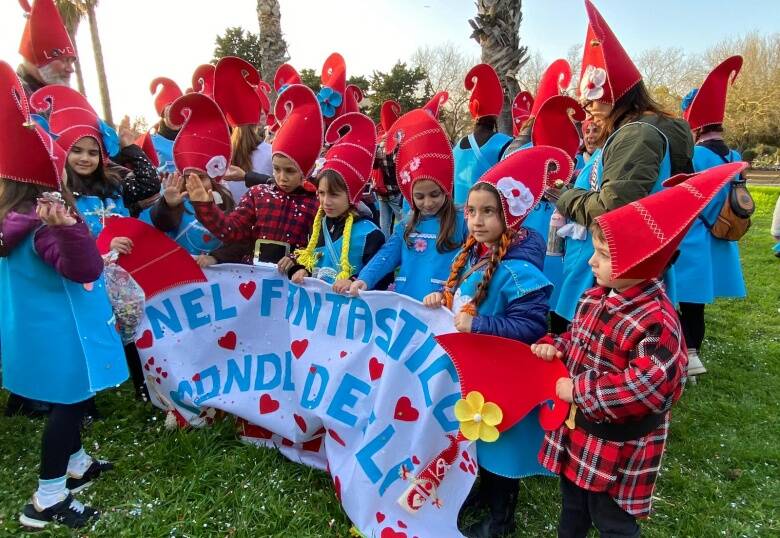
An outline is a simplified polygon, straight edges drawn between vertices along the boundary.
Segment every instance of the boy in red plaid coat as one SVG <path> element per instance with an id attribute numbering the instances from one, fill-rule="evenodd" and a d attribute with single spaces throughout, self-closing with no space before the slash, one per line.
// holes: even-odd
<path id="1" fill-rule="evenodd" d="M 569 332 L 559 336 L 548 335 L 532 347 L 533 352 L 547 361 L 555 357 L 563 359 L 572 377 L 559 379 L 556 388 L 559 397 L 573 404 L 571 417 L 564 426 L 547 434 L 538 458 L 544 467 L 561 476 L 562 508 L 558 532 L 559 537 L 585 537 L 592 524 L 604 536 L 639 536 L 640 530 L 635 518 L 649 516 L 653 493 L 668 433 L 671 407 L 680 397 L 684 386 L 687 363 L 686 347 L 677 315 L 658 278 L 668 266 L 691 223 L 724 184 L 744 168 L 744 162 L 721 166 L 693 176 L 676 176 L 667 181 L 670 188 L 598 217 L 591 228 L 595 252 L 589 262 L 598 284 L 582 296 Z"/>

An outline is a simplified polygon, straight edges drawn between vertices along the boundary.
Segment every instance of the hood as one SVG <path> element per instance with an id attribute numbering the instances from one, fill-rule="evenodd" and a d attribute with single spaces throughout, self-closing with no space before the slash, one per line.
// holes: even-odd
<path id="1" fill-rule="evenodd" d="M 671 174 L 675 175 L 679 173 L 693 173 L 691 160 L 693 155 L 694 142 L 688 123 L 682 119 L 663 116 L 651 115 L 647 115 L 641 118 L 641 121 L 649 123 L 657 127 L 668 138 L 670 145 Z"/>
<path id="2" fill-rule="evenodd" d="M 13 211 L 8 213 L 3 221 L 0 225 L 0 231 L 2 234 L 2 240 L 0 243 L 0 257 L 5 257 L 9 256 L 13 249 L 26 239 L 29 234 L 42 225 L 42 222 L 31 206 L 28 212 L 19 212 Z"/>

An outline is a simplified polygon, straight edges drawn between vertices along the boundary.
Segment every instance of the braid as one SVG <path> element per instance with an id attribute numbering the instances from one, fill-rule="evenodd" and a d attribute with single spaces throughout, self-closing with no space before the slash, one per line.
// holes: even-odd
<path id="1" fill-rule="evenodd" d="M 476 294 L 469 303 L 462 308 L 462 311 L 473 316 L 477 314 L 477 309 L 487 294 L 487 290 L 492 277 L 500 262 L 506 254 L 514 236 L 512 231 L 508 229 L 502 235 L 499 242 L 493 245 L 490 260 L 483 274 L 482 280 L 478 285 Z"/>
<path id="2" fill-rule="evenodd" d="M 337 280 L 348 279 L 352 276 L 353 269 L 349 262 L 349 250 L 352 230 L 354 219 L 354 215 L 352 211 L 350 211 L 346 220 L 342 236 L 342 246 L 339 264 L 341 270 L 336 277 Z"/>
<path id="3" fill-rule="evenodd" d="M 312 232 L 308 243 L 305 249 L 297 249 L 294 254 L 297 262 L 305 267 L 309 273 L 312 273 L 317 261 L 317 256 L 315 255 L 315 251 L 321 232 L 322 222 L 324 219 L 324 212 L 321 206 L 319 207 L 313 223 Z"/>
<path id="4" fill-rule="evenodd" d="M 477 242 L 473 235 L 469 235 L 459 254 L 454 261 L 451 268 L 451 272 L 445 286 L 443 294 L 445 301 L 445 306 L 451 309 L 453 302 L 453 295 L 454 289 L 461 271 L 465 265 L 470 251 Z"/>

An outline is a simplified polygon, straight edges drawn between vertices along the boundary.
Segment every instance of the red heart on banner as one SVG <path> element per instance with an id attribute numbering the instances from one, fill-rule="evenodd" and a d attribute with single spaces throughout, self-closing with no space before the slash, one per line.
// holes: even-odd
<path id="1" fill-rule="evenodd" d="M 162 371 L 162 368 L 158 366 L 156 369 L 156 372 L 159 373 Z"/>
<path id="2" fill-rule="evenodd" d="M 151 347 L 153 343 L 153 339 L 152 332 L 148 329 L 143 332 L 141 337 L 136 342 L 136 347 L 139 349 L 147 349 Z"/>
<path id="3" fill-rule="evenodd" d="M 396 532 L 393 528 L 387 527 L 382 530 L 381 534 L 381 538 L 407 538 L 407 534 L 403 532 Z"/>
<path id="4" fill-rule="evenodd" d="M 153 365 L 155 362 L 155 358 L 153 356 L 148 359 L 148 361 L 149 365 Z"/>
<path id="5" fill-rule="evenodd" d="M 218 339 L 218 345 L 223 348 L 230 350 L 234 350 L 236 348 L 237 338 L 235 331 L 228 331 L 226 334 Z"/>
<path id="6" fill-rule="evenodd" d="M 259 401 L 259 410 L 260 414 L 266 414 L 274 412 L 278 410 L 280 406 L 279 401 L 274 399 L 268 394 L 263 394 Z"/>
<path id="7" fill-rule="evenodd" d="M 144 370 L 145 368 L 148 372 L 150 370 L 150 366 L 148 363 L 144 365 Z"/>
<path id="8" fill-rule="evenodd" d="M 308 347 L 309 341 L 305 339 L 303 340 L 294 340 L 291 345 L 291 351 L 296 359 L 300 358 L 304 354 Z"/>
<path id="9" fill-rule="evenodd" d="M 347 356 L 347 352 L 345 351 L 341 351 L 340 354 L 340 358 L 342 358 L 342 359 L 346 357 Z"/>
<path id="10" fill-rule="evenodd" d="M 380 378 L 383 374 L 384 364 L 375 357 L 371 357 L 369 364 L 369 372 L 371 381 L 374 381 Z"/>
<path id="11" fill-rule="evenodd" d="M 397 523 L 398 526 L 405 529 L 407 528 L 407 526 L 402 520 L 398 520 Z"/>
<path id="12" fill-rule="evenodd" d="M 168 372 L 164 371 L 162 373 L 161 371 L 161 376 L 162 374 L 163 378 L 167 378 L 168 376 Z"/>
<path id="13" fill-rule="evenodd" d="M 396 404 L 394 414 L 394 419 L 405 421 L 416 421 L 419 417 L 419 411 L 415 408 L 413 406 L 409 398 L 404 396 L 399 399 Z"/>
<path id="14" fill-rule="evenodd" d="M 201 377 L 199 373 L 197 373 L 192 376 L 192 380 L 196 382 L 199 381 L 200 381 Z"/>
<path id="15" fill-rule="evenodd" d="M 202 237 L 203 242 L 206 243 L 212 241 L 212 236 L 208 234 L 203 234 Z"/>
<path id="16" fill-rule="evenodd" d="M 419 458 L 415 455 L 412 458 L 412 460 L 413 464 L 417 465 L 421 463 L 420 462 Z"/>
<path id="17" fill-rule="evenodd" d="M 303 417 L 300 416 L 296 414 L 294 414 L 294 419 L 299 428 L 301 429 L 304 434 L 307 430 L 307 426 L 306 422 Z"/>
<path id="18" fill-rule="evenodd" d="M 336 442 L 345 447 L 346 447 L 346 444 L 336 431 L 329 429 L 327 431 L 331 438 L 333 438 Z"/>
<path id="19" fill-rule="evenodd" d="M 253 281 L 249 281 L 243 283 L 239 285 L 239 291 L 242 296 L 247 300 L 251 298 L 255 292 L 257 287 L 256 283 Z"/>
<path id="20" fill-rule="evenodd" d="M 383 513 L 379 512 L 378 512 L 375 514 L 376 520 L 378 523 L 382 523 L 385 519 L 386 517 Z"/>

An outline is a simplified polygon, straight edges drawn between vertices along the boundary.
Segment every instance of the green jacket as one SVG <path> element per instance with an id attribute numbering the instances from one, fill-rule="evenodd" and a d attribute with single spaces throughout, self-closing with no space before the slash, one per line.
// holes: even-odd
<path id="1" fill-rule="evenodd" d="M 648 125 L 638 124 L 624 127 L 610 141 L 603 154 L 603 169 L 601 187 L 598 192 L 572 188 L 562 193 L 557 203 L 558 211 L 583 226 L 590 226 L 593 219 L 604 213 L 642 198 L 649 194 L 657 179 L 666 148 L 664 139 L 656 130 Z M 646 115 L 640 120 L 656 127 L 665 134 L 670 144 L 671 175 L 693 172 L 692 159 L 694 144 L 689 125 L 684 120 L 654 115 Z"/>

